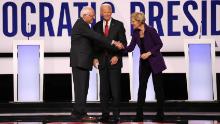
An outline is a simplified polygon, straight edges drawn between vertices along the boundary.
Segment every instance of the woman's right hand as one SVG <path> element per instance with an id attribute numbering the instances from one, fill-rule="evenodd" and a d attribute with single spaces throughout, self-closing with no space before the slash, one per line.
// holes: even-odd
<path id="1" fill-rule="evenodd" d="M 144 60 L 148 59 L 151 54 L 151 52 L 147 52 L 142 54 L 141 53 L 141 58 Z"/>

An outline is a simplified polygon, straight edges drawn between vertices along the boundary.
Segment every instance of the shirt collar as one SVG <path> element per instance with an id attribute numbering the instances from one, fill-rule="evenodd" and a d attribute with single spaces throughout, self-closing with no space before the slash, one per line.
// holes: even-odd
<path id="1" fill-rule="evenodd" d="M 112 17 L 108 22 L 108 26 L 110 26 L 112 19 Z M 103 25 L 105 26 L 106 25 L 106 21 L 104 19 L 103 21 Z"/>

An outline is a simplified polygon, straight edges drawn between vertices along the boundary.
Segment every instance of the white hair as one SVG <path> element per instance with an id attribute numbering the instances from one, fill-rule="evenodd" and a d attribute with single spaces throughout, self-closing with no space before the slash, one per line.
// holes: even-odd
<path id="1" fill-rule="evenodd" d="M 108 7 L 112 12 L 112 6 L 108 3 L 103 3 L 100 8 L 101 9 L 104 7 Z"/>
<path id="2" fill-rule="evenodd" d="M 80 16 L 83 17 L 85 15 L 89 14 L 90 12 L 94 12 L 93 8 L 88 6 L 85 7 L 84 6 L 80 13 Z"/>

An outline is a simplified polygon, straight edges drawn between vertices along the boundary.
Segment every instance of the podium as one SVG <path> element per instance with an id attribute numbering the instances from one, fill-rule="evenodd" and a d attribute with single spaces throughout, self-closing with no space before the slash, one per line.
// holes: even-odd
<path id="1" fill-rule="evenodd" d="M 217 100 L 217 91 L 216 82 L 215 63 L 215 40 L 213 39 L 187 39 L 185 40 L 184 41 L 184 48 L 187 71 L 186 73 L 187 79 L 188 100 L 191 101 L 208 101 Z"/>
<path id="2" fill-rule="evenodd" d="M 44 49 L 44 44 L 42 40 L 16 40 L 18 41 L 13 41 L 13 59 L 14 79 L 14 102 L 39 102 L 43 101 L 43 69 Z"/>

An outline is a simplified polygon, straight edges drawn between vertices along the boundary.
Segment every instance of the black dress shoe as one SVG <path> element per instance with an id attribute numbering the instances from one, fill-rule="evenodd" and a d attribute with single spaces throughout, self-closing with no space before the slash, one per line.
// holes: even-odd
<path id="1" fill-rule="evenodd" d="M 157 118 L 154 118 L 158 121 L 163 121 L 164 119 L 164 113 L 162 112 L 157 112 L 156 116 L 155 117 Z"/>
<path id="2" fill-rule="evenodd" d="M 118 117 L 112 117 L 111 120 L 110 118 L 108 122 L 111 123 L 116 123 L 120 122 L 120 118 Z"/>
<path id="3" fill-rule="evenodd" d="M 97 121 L 96 117 L 90 116 L 86 114 L 88 113 L 86 113 L 72 112 L 72 116 L 78 121 L 85 122 L 96 122 Z"/>
<path id="4" fill-rule="evenodd" d="M 136 109 L 136 115 L 133 121 L 134 122 L 143 122 L 144 121 L 143 108 L 140 106 L 139 105 Z"/>
<path id="5" fill-rule="evenodd" d="M 80 120 L 83 122 L 96 122 L 97 121 L 96 117 L 94 117 L 86 115 L 86 116 L 81 117 Z"/>
<path id="6" fill-rule="evenodd" d="M 102 115 L 99 119 L 98 117 L 98 121 L 101 122 L 105 122 L 105 123 L 109 121 L 109 115 Z"/>
<path id="7" fill-rule="evenodd" d="M 143 116 L 136 116 L 133 121 L 134 122 L 143 122 L 144 121 Z"/>
<path id="8" fill-rule="evenodd" d="M 82 119 L 80 118 L 84 116 L 88 114 L 84 113 L 81 113 L 76 111 L 72 111 L 71 113 L 72 114 L 70 115 L 76 119 Z"/>

